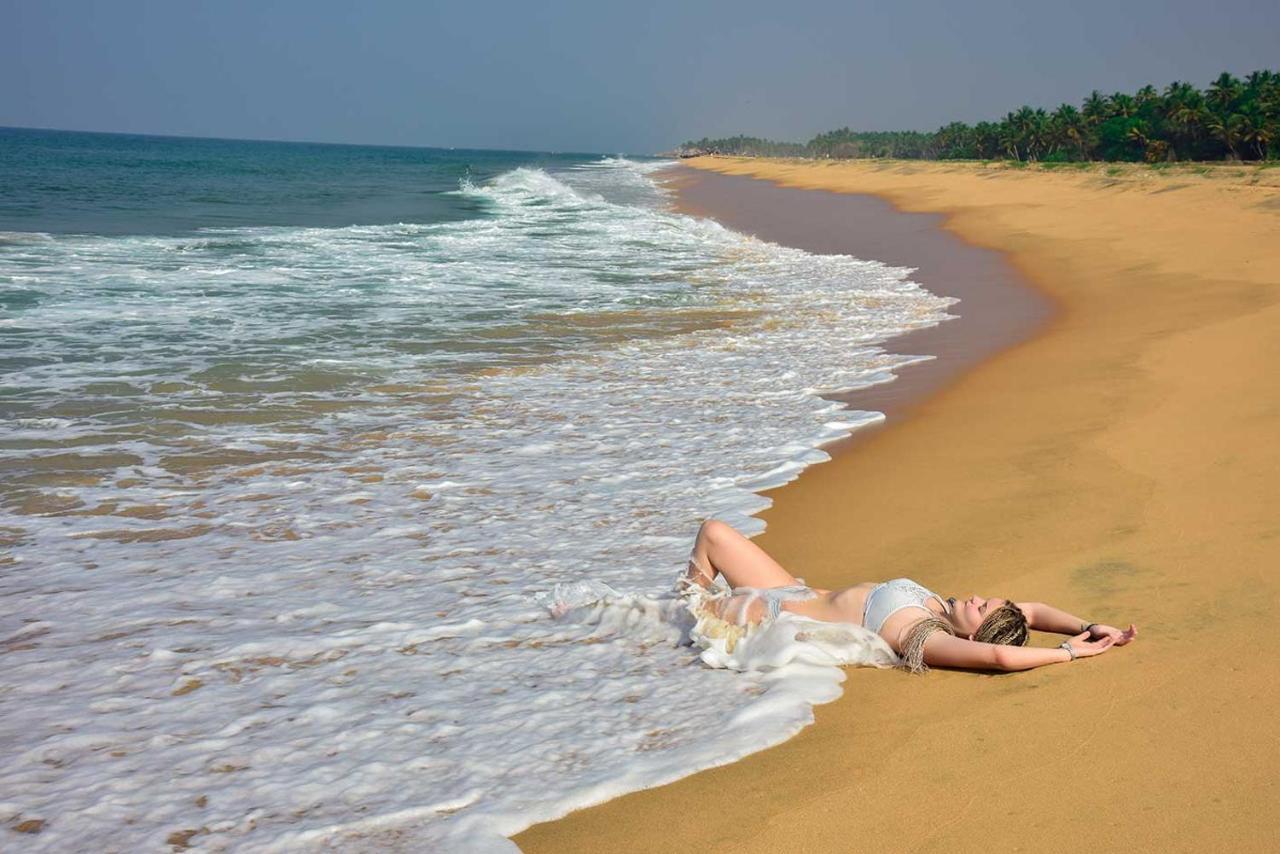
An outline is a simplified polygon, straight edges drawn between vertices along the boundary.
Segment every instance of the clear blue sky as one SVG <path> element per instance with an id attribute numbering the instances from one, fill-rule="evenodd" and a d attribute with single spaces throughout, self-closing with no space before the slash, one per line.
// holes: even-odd
<path id="1" fill-rule="evenodd" d="M 413 2 L 409 0 L 218 0 L 113 0 L 0 0 L 0 125 L 191 135 L 417 145 L 645 153 L 694 137 L 739 133 L 801 140 L 827 129 L 933 129 L 948 121 L 995 118 L 1023 103 L 1049 107 L 1080 100 L 1094 87 L 1108 92 L 1183 79 L 1204 87 L 1218 72 L 1280 67 L 1280 4 L 1276 0 L 991 2 L 954 0 L 667 2 Z"/>

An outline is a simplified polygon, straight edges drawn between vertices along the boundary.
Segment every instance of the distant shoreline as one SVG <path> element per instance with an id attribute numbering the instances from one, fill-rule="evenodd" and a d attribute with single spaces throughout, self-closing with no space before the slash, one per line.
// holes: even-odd
<path id="1" fill-rule="evenodd" d="M 783 142 L 742 135 L 686 142 L 677 148 L 677 155 L 800 156 L 818 159 L 894 158 L 933 161 L 1000 159 L 1018 162 L 1087 162 L 1266 161 L 1275 158 L 1274 137 L 1280 117 L 1280 73 L 1258 69 L 1241 79 L 1223 71 L 1202 90 L 1184 81 L 1174 81 L 1162 90 L 1147 84 L 1131 94 L 1118 92 L 1107 95 L 1095 89 L 1077 108 L 1066 102 L 1051 111 L 1023 104 L 996 121 L 951 122 L 933 131 L 856 131 L 846 127 L 822 133 L 803 143 Z"/>

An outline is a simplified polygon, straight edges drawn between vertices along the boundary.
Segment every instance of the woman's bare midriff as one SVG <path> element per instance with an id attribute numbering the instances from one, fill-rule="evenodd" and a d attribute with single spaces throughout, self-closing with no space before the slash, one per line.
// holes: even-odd
<path id="1" fill-rule="evenodd" d="M 815 590 L 818 594 L 817 598 L 801 601 L 795 600 L 784 602 L 782 608 L 802 616 L 823 621 L 852 623 L 856 625 L 863 625 L 863 618 L 868 594 L 879 584 L 875 582 L 865 582 L 839 591 Z M 926 615 L 917 608 L 905 608 L 890 615 L 880 628 L 879 634 L 896 650 L 905 631 Z"/>
<path id="2" fill-rule="evenodd" d="M 812 619 L 831 622 L 844 622 L 862 626 L 863 612 L 868 594 L 876 586 L 876 582 L 866 582 L 834 592 L 815 588 L 818 597 L 807 600 L 793 600 L 782 603 L 783 609 Z"/>

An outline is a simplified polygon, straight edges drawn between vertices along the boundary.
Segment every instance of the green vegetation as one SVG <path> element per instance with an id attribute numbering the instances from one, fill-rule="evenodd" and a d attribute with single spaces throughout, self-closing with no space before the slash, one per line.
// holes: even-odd
<path id="1" fill-rule="evenodd" d="M 687 143 L 680 149 L 689 150 L 699 150 L 704 152 L 750 156 L 791 157 L 802 157 L 813 156 L 806 145 L 798 143 L 777 142 L 759 138 L 740 135 L 733 137 L 712 140 L 708 139 Z"/>
<path id="2" fill-rule="evenodd" d="M 1224 71 L 1204 91 L 1180 80 L 1167 86 L 1162 94 L 1149 84 L 1133 94 L 1116 93 L 1106 97 L 1096 90 L 1078 108 L 1065 103 L 1052 112 L 1024 105 L 997 122 L 951 123 L 932 133 L 915 131 L 857 132 L 844 128 L 818 135 L 806 143 L 776 142 L 747 136 L 691 141 L 681 151 L 753 156 L 790 156 L 828 158 L 867 158 L 1001 160 L 1050 164 L 1100 160 L 1158 163 L 1173 161 L 1243 160 L 1262 161 L 1275 158 L 1280 149 L 1271 147 L 1280 135 L 1280 73 L 1257 70 L 1242 80 Z"/>

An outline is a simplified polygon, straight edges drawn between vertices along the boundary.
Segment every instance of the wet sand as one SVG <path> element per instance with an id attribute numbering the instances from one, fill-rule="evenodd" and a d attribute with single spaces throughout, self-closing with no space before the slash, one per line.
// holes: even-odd
<path id="1" fill-rule="evenodd" d="M 525 851 L 750 851 L 1052 850 L 1103 846 L 1134 850 L 1278 850 L 1277 691 L 1280 524 L 1280 170 L 1114 167 L 1077 171 L 1020 170 L 971 164 L 753 161 L 712 158 L 693 166 L 773 180 L 789 188 L 876 194 L 906 211 L 942 213 L 945 228 L 971 244 L 999 251 L 1058 307 L 1036 336 L 953 377 L 890 425 L 774 493 L 761 545 L 823 587 L 908 574 L 944 593 L 979 592 L 1054 603 L 1093 621 L 1139 624 L 1139 641 L 1097 658 L 1010 675 L 849 670 L 843 698 L 816 710 L 817 722 L 780 747 L 530 829 L 515 839 Z"/>
<path id="2" fill-rule="evenodd" d="M 914 268 L 911 278 L 936 294 L 960 300 L 948 310 L 956 318 L 939 325 L 898 336 L 886 345 L 891 352 L 936 357 L 898 370 L 896 381 L 833 397 L 854 408 L 886 413 L 886 421 L 857 431 L 847 441 L 827 447 L 836 454 L 908 415 L 913 404 L 925 399 L 982 360 L 1028 339 L 1051 318 L 1053 299 L 1020 276 L 1001 252 L 971 245 L 941 227 L 941 215 L 897 211 L 889 202 L 871 195 L 794 189 L 763 181 L 677 166 L 666 174 L 667 186 L 675 190 L 677 209 L 693 215 L 711 217 L 729 228 L 773 242 L 822 254 L 847 254 L 896 266 Z"/>

